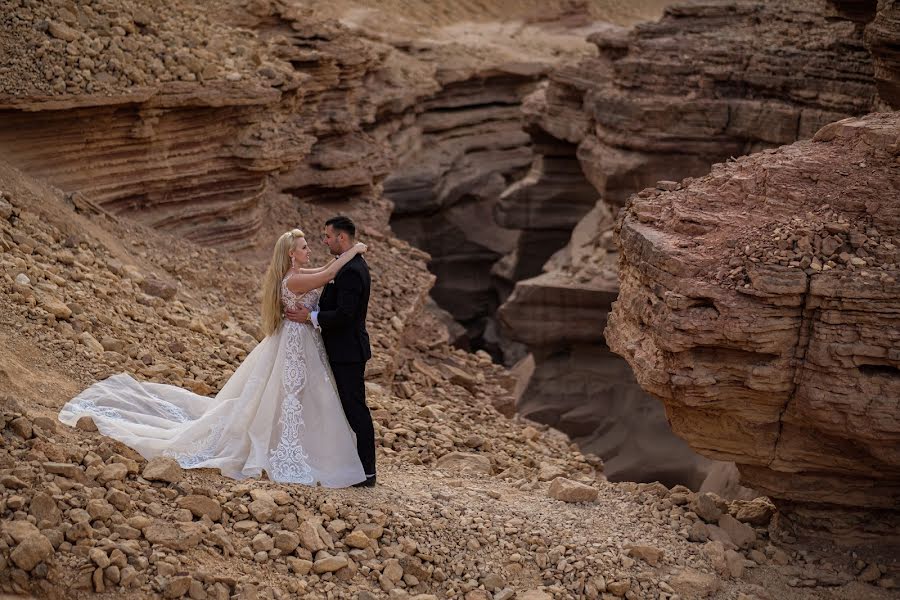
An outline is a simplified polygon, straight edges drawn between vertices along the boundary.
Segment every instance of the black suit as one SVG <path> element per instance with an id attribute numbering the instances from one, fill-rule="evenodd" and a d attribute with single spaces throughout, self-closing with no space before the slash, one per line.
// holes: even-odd
<path id="1" fill-rule="evenodd" d="M 366 404 L 364 381 L 366 361 L 372 358 L 369 337 L 365 326 L 371 283 L 367 262 L 358 254 L 340 270 L 333 281 L 325 286 L 320 299 L 317 321 L 321 328 L 324 343 L 340 398 L 349 423 L 356 435 L 358 453 L 367 477 L 375 474 L 374 428 L 369 410 Z"/>

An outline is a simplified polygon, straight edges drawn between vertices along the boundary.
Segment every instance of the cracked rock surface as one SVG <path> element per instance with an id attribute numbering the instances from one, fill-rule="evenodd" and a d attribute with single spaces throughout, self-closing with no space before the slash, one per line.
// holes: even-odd
<path id="1" fill-rule="evenodd" d="M 887 113 L 836 122 L 821 129 L 812 139 L 715 166 L 707 177 L 685 180 L 673 190 L 647 189 L 632 197 L 619 223 L 621 288 L 605 333 L 611 348 L 629 361 L 641 385 L 664 402 L 672 428 L 698 451 L 713 458 L 736 461 L 746 482 L 774 499 L 805 524 L 841 532 L 884 532 L 896 527 L 900 474 L 898 399 L 900 395 L 900 202 L 900 114 Z M 864 521 L 859 510 L 885 511 L 885 519 Z"/>

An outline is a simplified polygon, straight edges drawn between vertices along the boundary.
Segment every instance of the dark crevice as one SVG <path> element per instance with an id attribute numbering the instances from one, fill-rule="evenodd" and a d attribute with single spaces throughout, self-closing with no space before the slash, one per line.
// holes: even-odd
<path id="1" fill-rule="evenodd" d="M 865 364 L 863 365 L 859 365 L 858 368 L 861 374 L 867 376 L 883 376 L 900 378 L 900 367 L 886 364 Z"/>
<path id="2" fill-rule="evenodd" d="M 782 436 L 784 424 L 784 417 L 792 400 L 795 398 L 800 376 L 802 372 L 801 365 L 807 351 L 813 328 L 819 309 L 809 307 L 810 295 L 810 278 L 806 278 L 806 288 L 803 294 L 802 316 L 797 335 L 797 342 L 792 359 L 794 374 L 791 389 L 784 404 L 779 413 L 777 425 L 778 428 L 773 446 L 772 456 L 766 467 L 771 467 L 778 455 L 778 449 Z"/>
<path id="3" fill-rule="evenodd" d="M 346 202 L 348 198 L 361 197 L 371 194 L 371 188 L 368 184 L 359 186 L 353 186 L 334 188 L 318 186 L 306 186 L 294 188 L 285 188 L 283 192 L 310 203 L 319 204 L 328 204 L 334 202 Z"/>

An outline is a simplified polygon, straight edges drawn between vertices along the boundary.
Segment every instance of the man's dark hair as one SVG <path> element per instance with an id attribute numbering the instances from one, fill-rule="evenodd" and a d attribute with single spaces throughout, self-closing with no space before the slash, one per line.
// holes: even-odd
<path id="1" fill-rule="evenodd" d="M 348 217 L 339 215 L 331 218 L 326 221 L 325 226 L 331 226 L 335 231 L 339 232 L 343 231 L 351 238 L 355 238 L 356 232 L 356 227 L 352 220 Z"/>

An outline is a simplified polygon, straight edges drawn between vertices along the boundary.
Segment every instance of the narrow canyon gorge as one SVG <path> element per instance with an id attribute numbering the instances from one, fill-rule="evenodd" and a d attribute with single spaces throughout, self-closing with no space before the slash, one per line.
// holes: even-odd
<path id="1" fill-rule="evenodd" d="M 0 422 L 0 591 L 36 597 L 393 598 L 489 600 L 587 598 L 890 598 L 896 595 L 900 454 L 900 4 L 892 0 L 640 0 L 462 0 L 458 3 L 268 0 L 121 0 L 7 0 L 0 21 L 0 292 Z M 376 495 L 244 481 L 188 470 L 155 475 L 157 465 L 84 425 L 70 431 L 54 421 L 59 407 L 87 384 L 122 371 L 212 396 L 258 342 L 258 282 L 276 236 L 299 224 L 314 242 L 327 217 L 340 213 L 353 217 L 369 250 L 373 289 L 369 320 L 373 353 L 365 374 L 382 469 Z M 327 255 L 314 243 L 314 262 Z"/>

